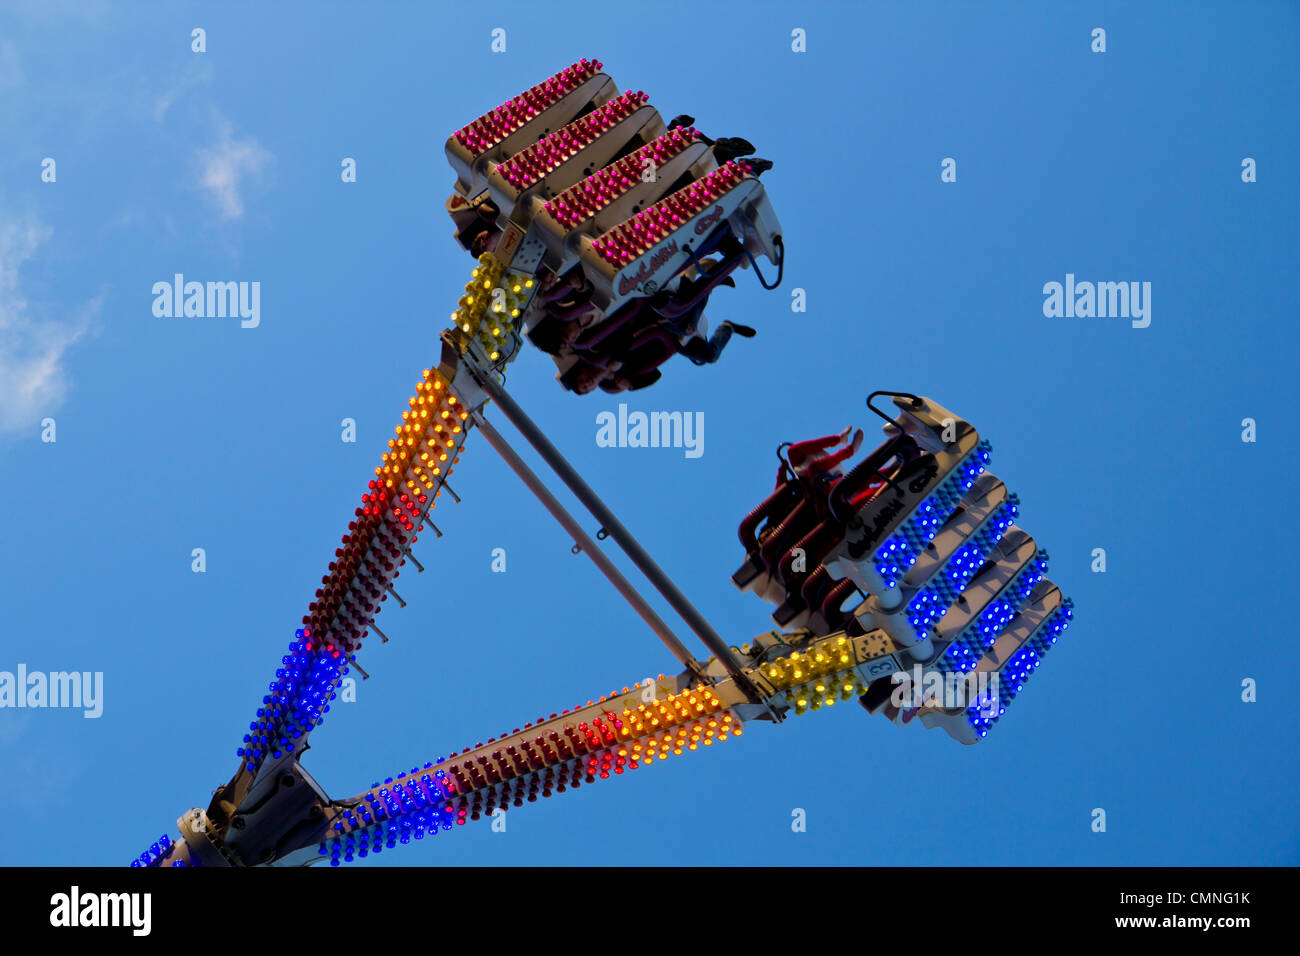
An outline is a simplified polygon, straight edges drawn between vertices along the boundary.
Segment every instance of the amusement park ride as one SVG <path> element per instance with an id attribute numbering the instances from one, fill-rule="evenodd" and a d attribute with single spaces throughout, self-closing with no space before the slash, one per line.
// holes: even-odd
<path id="1" fill-rule="evenodd" d="M 781 228 L 759 176 L 772 166 L 741 138 L 710 139 L 683 116 L 666 123 L 641 92 L 619 92 L 599 62 L 582 60 L 473 121 L 448 139 L 445 151 L 458 179 L 447 206 L 459 243 L 478 260 L 442 340 L 439 362 L 424 372 L 322 582 L 237 751 L 240 767 L 207 806 L 181 815 L 179 840 L 163 835 L 133 866 L 336 865 L 494 813 L 738 737 L 750 722 L 776 722 L 849 699 L 901 726 L 915 722 L 974 745 L 994 726 L 1071 619 L 1071 604 L 1045 576 L 1047 555 L 1014 522 L 1017 499 L 987 470 L 990 448 L 973 426 L 930 399 L 903 393 L 874 392 L 866 405 L 884 421 L 884 443 L 857 461 L 862 431 L 782 445 L 777 487 L 738 526 L 745 557 L 732 582 L 774 605 L 777 628 L 735 648 L 716 632 L 503 388 L 503 371 L 528 340 L 552 356 L 565 389 L 614 393 L 653 384 L 661 364 L 680 352 L 699 364 L 715 361 L 730 334 L 753 332 L 726 322 L 708 337 L 702 311 L 712 291 L 750 267 L 766 289 L 779 284 L 785 256 Z M 388 641 L 374 621 L 407 561 L 423 570 L 411 551 L 429 516 L 473 429 L 478 430 L 678 659 L 681 673 L 619 691 L 383 781 L 350 798 L 330 799 L 298 762 L 369 631 Z M 484 416 L 490 403 L 513 424 L 712 653 L 698 661 Z M 772 285 L 758 269 L 759 255 L 776 269 Z"/>

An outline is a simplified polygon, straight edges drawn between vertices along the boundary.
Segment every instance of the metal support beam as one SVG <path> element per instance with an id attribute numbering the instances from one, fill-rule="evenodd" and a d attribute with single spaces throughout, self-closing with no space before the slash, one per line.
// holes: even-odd
<path id="1" fill-rule="evenodd" d="M 740 685 L 748 691 L 754 690 L 727 644 L 583 479 L 539 428 L 490 375 L 485 375 L 473 369 L 474 376 L 483 391 L 561 479 L 570 490 L 600 523 L 602 527 L 619 546 Z"/>
<path id="2" fill-rule="evenodd" d="M 702 666 L 603 552 L 494 427 L 477 411 L 471 414 L 475 424 L 486 440 L 561 525 L 573 538 L 577 545 L 590 559 L 681 663 L 697 675 L 703 675 Z"/>

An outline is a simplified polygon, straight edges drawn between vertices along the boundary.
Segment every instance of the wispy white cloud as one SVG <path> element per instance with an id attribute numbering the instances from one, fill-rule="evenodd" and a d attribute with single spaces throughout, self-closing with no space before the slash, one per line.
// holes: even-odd
<path id="1" fill-rule="evenodd" d="M 57 321 L 35 317 L 20 289 L 20 268 L 51 235 L 51 229 L 29 222 L 0 224 L 0 432 L 13 433 L 30 429 L 62 405 L 68 392 L 69 382 L 63 359 L 68 348 L 87 332 L 98 314 L 101 302 L 97 299 L 82 306 L 70 321 Z"/>
<path id="2" fill-rule="evenodd" d="M 152 98 L 152 109 L 154 120 L 160 123 L 164 122 L 170 109 L 179 101 L 197 89 L 209 85 L 212 79 L 212 70 L 209 65 L 211 61 L 204 57 L 194 57 L 199 63 L 190 65 L 165 86 L 161 93 L 155 93 Z"/>
<path id="3" fill-rule="evenodd" d="M 241 189 L 247 182 L 260 180 L 265 170 L 274 159 L 274 155 L 251 136 L 236 140 L 226 126 L 218 144 L 198 151 L 200 166 L 200 184 L 207 192 L 224 219 L 239 219 L 245 214 Z"/>
<path id="4" fill-rule="evenodd" d="M 163 121 L 167 112 L 170 108 L 182 94 L 183 90 L 180 86 L 173 86 L 156 97 L 154 101 L 154 119 L 159 122 Z"/>

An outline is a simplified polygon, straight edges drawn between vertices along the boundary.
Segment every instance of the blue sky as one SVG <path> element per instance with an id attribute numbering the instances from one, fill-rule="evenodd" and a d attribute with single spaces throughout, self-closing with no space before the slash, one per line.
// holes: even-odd
<path id="1" fill-rule="evenodd" d="M 666 3 L 622 16 L 550 15 L 522 3 L 438 13 L 425 4 L 188 6 L 18 3 L 0 9 L 0 507 L 4 535 L 0 669 L 103 671 L 104 713 L 0 709 L 1 863 L 124 865 L 232 774 L 237 746 L 469 273 L 441 207 L 454 181 L 441 150 L 450 131 L 580 57 L 598 57 L 621 88 L 646 90 L 665 117 L 688 111 L 710 135 L 744 135 L 777 165 L 764 179 L 786 230 L 786 285 L 766 294 L 747 272 L 709 310 L 759 328 L 715 366 L 670 365 L 659 385 L 625 398 L 632 409 L 703 411 L 706 451 L 597 448 L 595 417 L 619 400 L 563 393 L 545 356 L 526 352 L 511 368 L 509 387 L 729 641 L 770 629 L 768 607 L 728 582 L 742 558 L 734 526 L 770 488 L 777 443 L 871 423 L 862 398 L 877 387 L 925 393 L 970 420 L 993 445 L 992 470 L 1022 497 L 1021 523 L 1052 556 L 1050 575 L 1077 604 L 1076 623 L 995 731 L 977 748 L 839 706 L 510 814 L 505 835 L 479 823 L 356 865 L 655 864 L 1293 864 L 1300 861 L 1294 703 L 1275 662 L 1293 627 L 1295 425 L 1297 191 L 1298 13 L 1292 4 L 751 5 L 729 16 Z M 416 549 L 428 572 L 398 579 L 409 606 L 379 619 L 392 641 L 360 655 L 372 678 L 328 717 L 304 763 L 333 796 L 354 793 L 373 781 L 663 670 L 674 662 L 480 438 L 473 436 L 452 484 L 465 501 L 433 513 L 446 536 Z M 180 272 L 193 279 L 260 282 L 261 321 L 155 318 L 151 286 Z M 1151 323 L 1043 316 L 1043 285 L 1077 279 L 1151 282 Z M 342 158 L 357 159 L 357 183 L 340 182 Z M 489 51 L 492 28 L 506 29 L 506 53 Z M 939 181 L 943 158 L 957 160 L 957 182 Z M 340 441 L 342 418 L 357 421 L 356 444 Z M 207 52 L 191 52 L 192 28 L 206 29 Z M 507 549 L 507 573 L 489 570 L 496 547 Z M 791 52 L 792 29 L 806 29 L 807 52 Z M 1242 182 L 1242 158 L 1257 161 L 1257 183 Z M 1093 548 L 1106 549 L 1107 572 L 1091 572 Z M 1107 832 L 1091 832 L 1093 808 L 1106 809 Z M 1257 680 L 1257 703 L 1241 701 L 1243 679 Z M 793 809 L 807 811 L 807 833 L 791 832 Z M 1242 442 L 1242 419 L 1257 420 L 1257 442 Z M 1093 28 L 1106 29 L 1106 53 L 1091 52 Z M 57 442 L 40 441 L 45 417 L 56 419 Z M 790 310 L 794 288 L 806 289 L 807 312 Z"/>

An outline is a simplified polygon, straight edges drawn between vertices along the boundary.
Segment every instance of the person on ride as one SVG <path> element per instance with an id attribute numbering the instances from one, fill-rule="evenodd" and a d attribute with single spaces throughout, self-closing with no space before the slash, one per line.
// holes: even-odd
<path id="1" fill-rule="evenodd" d="M 844 464 L 858 453 L 864 438 L 863 431 L 849 426 L 840 433 L 793 443 L 788 447 L 787 456 L 790 466 L 799 477 L 813 487 L 828 491 L 830 486 L 845 474 Z M 843 445 L 838 451 L 833 451 L 834 447 Z M 778 485 L 783 477 L 778 473 Z"/>
<path id="2" fill-rule="evenodd" d="M 755 328 L 725 320 L 710 336 L 704 313 L 708 300 L 708 293 L 698 295 L 698 301 L 680 315 L 664 316 L 655 310 L 653 299 L 647 313 L 656 317 L 655 321 L 638 329 L 636 335 L 622 348 L 612 353 L 619 365 L 601 384 L 602 390 L 611 393 L 641 389 L 655 382 L 661 377 L 660 367 L 675 355 L 682 354 L 697 365 L 712 364 L 718 360 L 733 334 L 752 339 L 757 334 Z M 694 280 L 687 280 L 675 295 L 689 298 L 698 288 L 709 281 L 710 271 L 719 264 L 715 259 L 705 259 L 700 262 L 699 276 Z M 716 283 L 734 286 L 734 281 L 728 276 Z M 672 303 L 672 298 L 656 308 L 664 308 Z"/>

